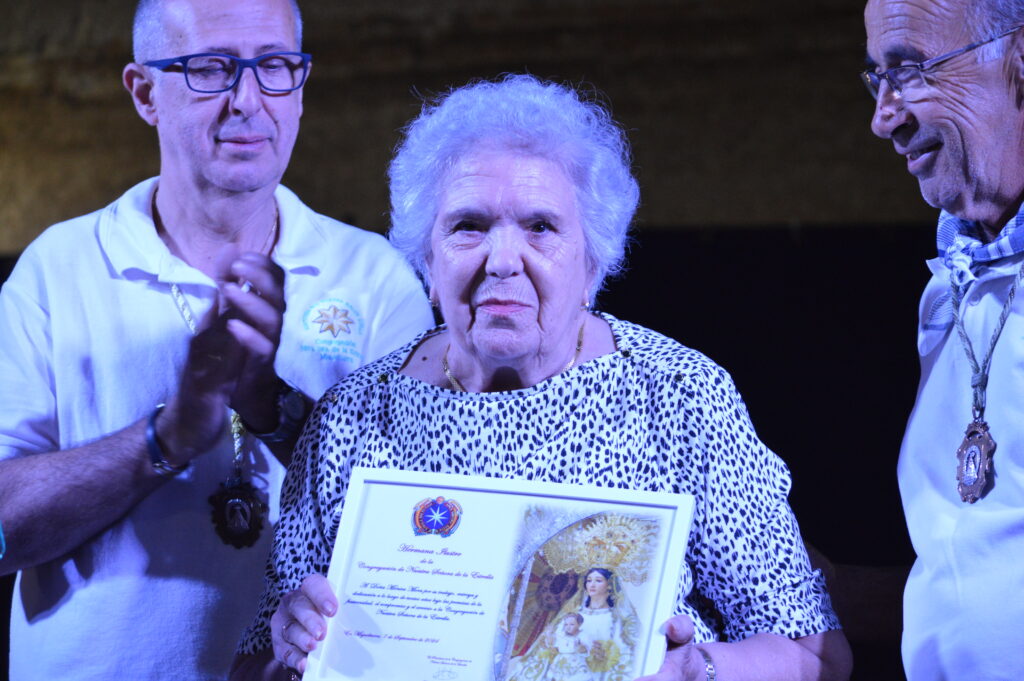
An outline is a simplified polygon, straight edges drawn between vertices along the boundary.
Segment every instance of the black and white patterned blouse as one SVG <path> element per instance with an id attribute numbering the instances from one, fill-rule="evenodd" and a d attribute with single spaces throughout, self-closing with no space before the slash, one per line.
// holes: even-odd
<path id="1" fill-rule="evenodd" d="M 693 494 L 697 503 L 675 610 L 694 619 L 696 641 L 739 640 L 761 631 L 793 638 L 839 628 L 820 573 L 811 571 L 796 521 L 786 500 L 791 482 L 787 466 L 758 440 L 743 403 L 727 373 L 703 355 L 651 330 L 604 315 L 613 332 L 618 349 L 523 390 L 488 393 L 457 393 L 397 372 L 423 337 L 357 371 L 328 391 L 317 405 L 298 444 L 283 487 L 281 516 L 267 572 L 269 582 L 255 622 L 243 635 L 239 652 L 250 653 L 271 647 L 269 622 L 282 594 L 294 589 L 312 572 L 327 573 L 352 466 L 360 466 L 525 479 Z"/>

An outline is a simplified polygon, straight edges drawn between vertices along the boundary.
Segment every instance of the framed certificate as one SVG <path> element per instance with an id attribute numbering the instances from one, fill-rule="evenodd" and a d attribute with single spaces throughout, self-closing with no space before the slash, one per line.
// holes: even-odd
<path id="1" fill-rule="evenodd" d="M 339 613 L 329 620 L 326 638 L 309 657 L 304 679 L 357 679 L 361 681 L 617 681 L 655 672 L 663 660 L 665 641 L 657 629 L 673 612 L 693 510 L 693 496 L 477 477 L 358 468 L 353 471 L 328 576 L 340 603 Z"/>

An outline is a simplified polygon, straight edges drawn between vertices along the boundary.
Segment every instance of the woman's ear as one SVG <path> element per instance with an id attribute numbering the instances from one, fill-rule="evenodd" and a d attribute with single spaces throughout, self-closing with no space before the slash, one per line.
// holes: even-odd
<path id="1" fill-rule="evenodd" d="M 423 268 L 421 274 L 424 281 L 428 289 L 428 298 L 431 304 L 435 309 L 439 307 L 439 298 L 434 285 L 434 277 L 432 271 L 433 256 L 432 252 L 428 246 L 423 262 Z"/>
<path id="2" fill-rule="evenodd" d="M 596 263 L 589 263 L 588 274 L 586 282 L 586 287 L 584 291 L 584 298 L 581 302 L 583 310 L 589 310 L 594 304 L 599 284 L 597 267 Z"/>

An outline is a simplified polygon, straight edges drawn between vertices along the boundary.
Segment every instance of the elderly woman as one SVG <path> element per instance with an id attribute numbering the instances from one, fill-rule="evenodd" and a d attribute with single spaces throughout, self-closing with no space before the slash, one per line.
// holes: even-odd
<path id="1" fill-rule="evenodd" d="M 819 574 L 812 571 L 787 499 L 791 479 L 784 464 L 758 440 L 729 375 L 706 357 L 650 330 L 591 310 L 594 296 L 609 275 L 619 270 L 638 195 L 624 135 L 604 109 L 571 89 L 522 75 L 460 88 L 430 105 L 410 124 L 391 166 L 392 240 L 424 278 L 445 323 L 339 383 L 318 404 L 299 443 L 283 489 L 282 513 L 257 620 L 241 640 L 236 679 L 272 672 L 275 664 L 301 670 L 338 606 L 323 577 L 330 560 L 351 469 L 360 465 L 688 493 L 697 499 L 675 611 L 665 629 L 675 646 L 655 679 L 704 681 L 708 679 L 843 679 L 849 674 L 849 653 Z"/>

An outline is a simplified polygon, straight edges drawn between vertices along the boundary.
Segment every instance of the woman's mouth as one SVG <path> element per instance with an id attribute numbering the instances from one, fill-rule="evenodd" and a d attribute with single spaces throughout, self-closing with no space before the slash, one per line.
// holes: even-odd
<path id="1" fill-rule="evenodd" d="M 499 299 L 486 299 L 477 306 L 478 310 L 483 311 L 489 314 L 502 316 L 514 314 L 527 308 L 527 306 L 519 301 Z"/>

